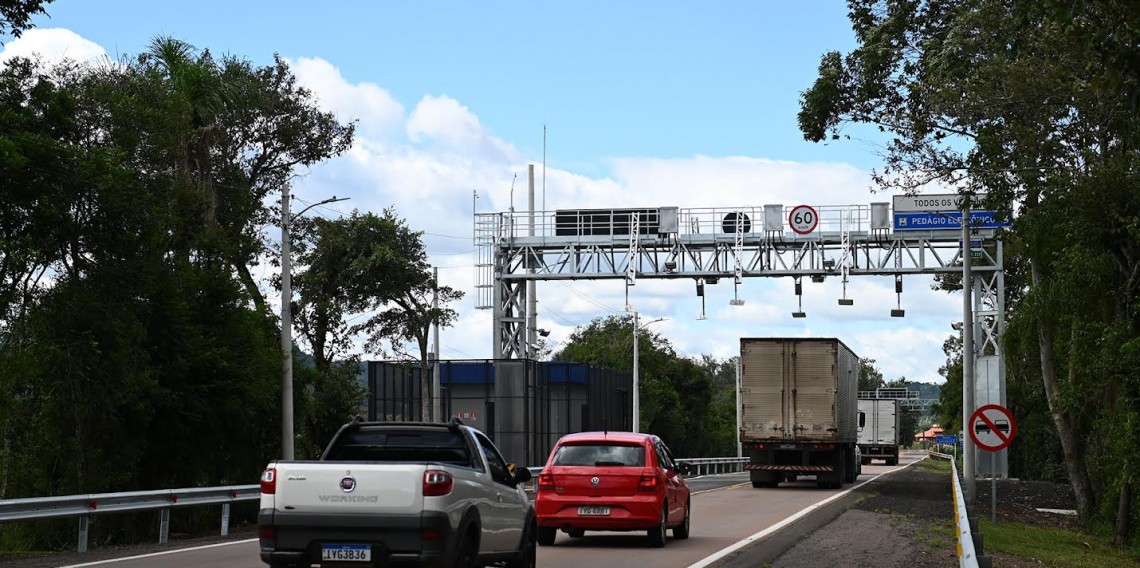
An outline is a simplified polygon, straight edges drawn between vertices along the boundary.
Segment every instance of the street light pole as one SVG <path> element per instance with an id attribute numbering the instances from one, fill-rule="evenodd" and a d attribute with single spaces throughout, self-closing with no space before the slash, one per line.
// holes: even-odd
<path id="1" fill-rule="evenodd" d="M 289 229 L 290 219 L 289 186 L 287 182 L 283 187 L 282 197 L 281 278 L 281 341 L 283 356 L 281 386 L 282 408 L 282 460 L 294 460 L 294 418 L 292 374 L 292 358 L 291 269 L 291 259 Z"/>
<path id="2" fill-rule="evenodd" d="M 282 444 L 282 459 L 287 461 L 295 459 L 294 446 L 295 439 L 294 428 L 294 415 L 292 342 L 291 277 L 290 226 L 292 219 L 317 206 L 349 199 L 334 197 L 309 205 L 295 215 L 290 215 L 290 188 L 287 182 L 282 190 L 281 285 L 281 342 L 283 354 L 281 386 L 282 416 L 281 440 Z"/>
<path id="3" fill-rule="evenodd" d="M 634 311 L 633 314 L 633 383 L 632 387 L 633 393 L 633 426 L 632 431 L 636 433 L 640 431 L 640 391 L 639 366 L 639 317 L 638 312 Z M 642 327 L 665 320 L 667 318 L 659 318 L 648 322 Z"/>
<path id="4" fill-rule="evenodd" d="M 635 310 L 633 313 L 633 373 L 632 379 L 633 405 L 632 431 L 636 433 L 640 431 L 640 397 L 639 366 L 639 351 L 638 328 L 638 314 Z"/>

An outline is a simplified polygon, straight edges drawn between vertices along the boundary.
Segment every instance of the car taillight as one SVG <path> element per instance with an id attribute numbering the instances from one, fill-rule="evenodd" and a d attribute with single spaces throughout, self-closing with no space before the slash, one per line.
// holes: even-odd
<path id="1" fill-rule="evenodd" d="M 263 473 L 260 480 L 260 490 L 261 494 L 275 494 L 276 488 L 276 472 L 275 468 L 268 468 Z"/>
<path id="2" fill-rule="evenodd" d="M 428 470 L 424 472 L 423 483 L 423 494 L 425 497 L 430 496 L 441 496 L 448 495 L 452 490 L 454 482 L 452 477 L 449 473 L 439 470 Z"/>
<path id="3" fill-rule="evenodd" d="M 259 527 L 258 534 L 259 538 L 265 540 L 274 540 L 276 537 L 276 531 L 275 527 L 271 526 L 263 526 Z"/>
<path id="4" fill-rule="evenodd" d="M 537 489 L 541 491 L 544 490 L 554 490 L 555 486 L 553 474 L 544 472 L 539 475 L 537 483 Z"/>
<path id="5" fill-rule="evenodd" d="M 658 487 L 658 478 L 654 475 L 642 475 L 639 482 L 638 487 L 638 491 L 656 491 Z"/>

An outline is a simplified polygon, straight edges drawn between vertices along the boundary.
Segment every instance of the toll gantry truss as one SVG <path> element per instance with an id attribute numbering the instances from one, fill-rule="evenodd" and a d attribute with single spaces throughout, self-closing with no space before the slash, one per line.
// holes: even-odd
<path id="1" fill-rule="evenodd" d="M 810 278 L 818 282 L 827 277 L 894 276 L 899 293 L 903 275 L 962 274 L 962 252 L 971 254 L 977 357 L 996 356 L 994 371 L 1001 377 L 999 338 L 1004 314 L 1003 246 L 994 229 L 972 229 L 970 247 L 963 247 L 961 230 L 893 230 L 890 203 L 817 207 L 770 205 L 729 208 L 686 208 L 672 207 L 476 213 L 474 233 L 476 249 L 476 308 L 493 309 L 495 356 L 503 359 L 524 358 L 532 337 L 526 328 L 526 281 L 624 279 L 628 287 L 643 279 L 694 279 L 699 287 L 729 278 L 738 289 L 744 278 L 771 277 Z M 816 219 L 789 216 L 809 211 Z M 1004 388 L 992 394 L 1004 400 Z"/>

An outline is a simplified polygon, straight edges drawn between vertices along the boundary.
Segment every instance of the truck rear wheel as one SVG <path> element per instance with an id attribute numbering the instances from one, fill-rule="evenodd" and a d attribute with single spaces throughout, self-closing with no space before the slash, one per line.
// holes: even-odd
<path id="1" fill-rule="evenodd" d="M 847 483 L 853 483 L 857 480 L 858 472 L 858 465 L 856 462 L 854 446 L 844 450 L 845 460 L 844 458 L 846 475 L 844 481 Z"/>
<path id="2" fill-rule="evenodd" d="M 750 471 L 750 478 L 753 488 L 769 488 L 776 487 L 779 483 L 777 475 L 781 475 L 775 472 L 761 471 Z"/>

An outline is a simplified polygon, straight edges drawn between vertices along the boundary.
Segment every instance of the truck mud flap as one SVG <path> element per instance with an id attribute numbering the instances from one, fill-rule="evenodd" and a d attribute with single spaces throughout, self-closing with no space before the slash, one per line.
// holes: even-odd
<path id="1" fill-rule="evenodd" d="M 746 470 L 775 471 L 806 472 L 830 472 L 835 470 L 835 466 L 811 466 L 789 465 L 760 465 L 746 464 L 742 467 Z"/>

